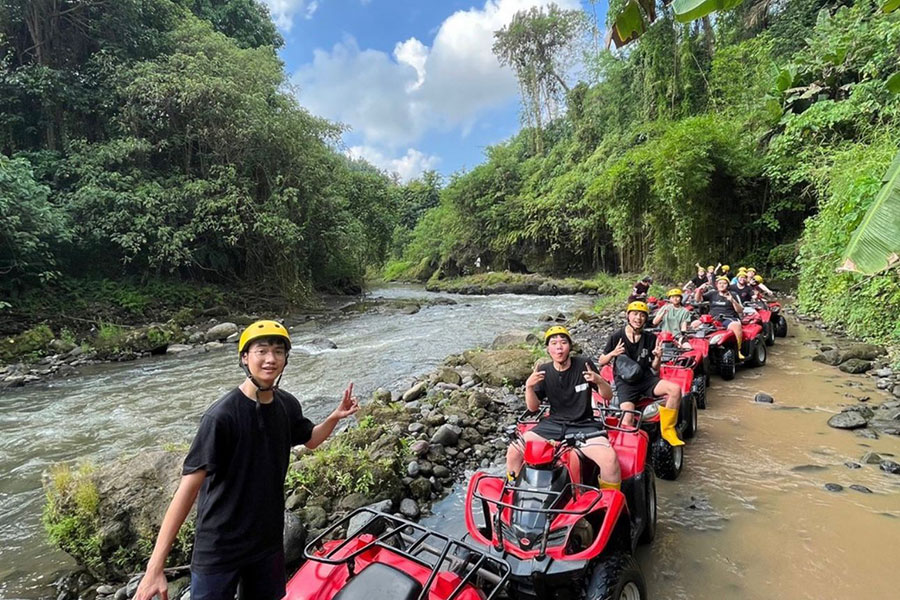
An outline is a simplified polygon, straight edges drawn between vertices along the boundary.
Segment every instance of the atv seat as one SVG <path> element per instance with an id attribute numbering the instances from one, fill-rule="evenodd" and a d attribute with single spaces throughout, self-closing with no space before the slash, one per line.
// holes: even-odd
<path id="1" fill-rule="evenodd" d="M 332 600 L 416 600 L 422 592 L 422 587 L 421 583 L 409 575 L 390 565 L 379 562 L 374 562 L 367 566 L 353 578 L 334 596 Z"/>

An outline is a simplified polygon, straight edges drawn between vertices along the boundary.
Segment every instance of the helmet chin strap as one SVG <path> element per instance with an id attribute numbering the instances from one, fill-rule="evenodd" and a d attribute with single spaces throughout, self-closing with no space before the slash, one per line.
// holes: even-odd
<path id="1" fill-rule="evenodd" d="M 287 364 L 287 357 L 285 357 L 285 363 L 281 373 L 278 376 L 273 384 L 267 387 L 263 387 L 251 374 L 248 366 L 242 362 L 241 367 L 247 377 L 256 388 L 256 399 L 259 403 L 258 394 L 260 392 L 274 391 L 278 389 L 284 370 Z"/>

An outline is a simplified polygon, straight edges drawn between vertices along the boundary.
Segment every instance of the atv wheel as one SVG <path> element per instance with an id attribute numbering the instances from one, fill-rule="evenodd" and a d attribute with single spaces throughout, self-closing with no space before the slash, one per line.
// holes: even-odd
<path id="1" fill-rule="evenodd" d="M 698 428 L 698 408 L 696 398 L 692 392 L 682 397 L 682 405 L 679 413 L 683 415 L 683 428 L 681 437 L 685 440 L 693 438 Z"/>
<path id="2" fill-rule="evenodd" d="M 764 330 L 765 346 L 773 346 L 775 343 L 775 324 L 771 321 L 764 324 Z"/>
<path id="3" fill-rule="evenodd" d="M 693 380 L 692 387 L 692 393 L 696 399 L 696 405 L 698 409 L 707 409 L 707 391 L 706 378 L 702 374 Z"/>
<path id="4" fill-rule="evenodd" d="M 729 349 L 724 351 L 721 357 L 718 367 L 719 373 L 723 379 L 727 381 L 734 379 L 736 370 L 735 363 L 736 357 L 733 349 Z"/>
<path id="5" fill-rule="evenodd" d="M 639 537 L 639 544 L 648 544 L 652 542 L 655 537 L 657 522 L 657 501 L 655 477 L 652 466 L 647 465 L 644 470 L 646 490 L 645 497 L 646 503 L 644 515 L 644 528 Z"/>
<path id="6" fill-rule="evenodd" d="M 784 316 L 780 314 L 776 316 L 776 320 L 774 330 L 774 334 L 778 337 L 786 337 L 788 328 L 786 320 Z"/>
<path id="7" fill-rule="evenodd" d="M 587 587 L 586 600 L 645 600 L 647 596 L 645 580 L 635 559 L 629 554 L 622 552 L 616 552 L 601 560 L 594 569 Z"/>
<path id="8" fill-rule="evenodd" d="M 660 437 L 651 445 L 651 462 L 655 472 L 661 478 L 667 480 L 674 480 L 678 478 L 683 466 L 683 450 L 684 446 L 672 446 L 664 439 Z"/>
<path id="9" fill-rule="evenodd" d="M 754 367 L 761 367 L 765 365 L 767 357 L 767 350 L 766 345 L 759 340 L 757 340 L 752 354 L 750 358 L 750 365 Z"/>

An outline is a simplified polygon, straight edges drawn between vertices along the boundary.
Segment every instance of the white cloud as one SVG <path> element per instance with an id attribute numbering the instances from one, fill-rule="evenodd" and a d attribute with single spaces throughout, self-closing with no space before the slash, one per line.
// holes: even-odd
<path id="1" fill-rule="evenodd" d="M 268 7 L 271 15 L 277 27 L 281 30 L 286 32 L 290 31 L 293 25 L 294 16 L 301 13 L 305 19 L 311 19 L 319 6 L 319 0 L 261 0 Z"/>
<path id="2" fill-rule="evenodd" d="M 365 146 L 382 149 L 391 154 L 414 143 L 430 130 L 446 131 L 460 126 L 465 134 L 475 123 L 479 115 L 491 108 L 503 105 L 516 96 L 518 89 L 514 75 L 509 69 L 501 67 L 492 51 L 493 32 L 507 24 L 516 12 L 537 5 L 548 5 L 552 0 L 486 0 L 484 7 L 455 12 L 442 22 L 430 48 L 414 37 L 395 44 L 392 55 L 377 50 L 360 49 L 354 38 L 348 37 L 329 50 L 316 49 L 313 60 L 299 69 L 294 78 L 300 89 L 300 102 L 314 113 L 347 124 L 362 137 Z M 581 8 L 577 0 L 555 0 L 564 9 Z"/>
<path id="3" fill-rule="evenodd" d="M 381 169 L 390 173 L 396 173 L 402 181 L 406 182 L 421 175 L 424 171 L 433 169 L 439 164 L 439 158 L 432 155 L 427 155 L 414 148 L 407 148 L 406 153 L 398 158 L 392 158 L 376 148 L 365 146 L 351 146 L 346 153 L 352 158 L 361 158 Z"/>

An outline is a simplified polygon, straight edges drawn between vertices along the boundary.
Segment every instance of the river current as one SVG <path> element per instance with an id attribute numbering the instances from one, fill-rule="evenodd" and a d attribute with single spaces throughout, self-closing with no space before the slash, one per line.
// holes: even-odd
<path id="1" fill-rule="evenodd" d="M 789 338 L 779 338 L 764 369 L 742 369 L 731 383 L 714 376 L 707 409 L 700 412 L 700 430 L 686 448 L 684 472 L 676 482 L 658 480 L 659 524 L 656 540 L 637 554 L 653 600 L 893 598 L 900 596 L 900 586 L 888 566 L 900 555 L 900 476 L 884 474 L 875 464 L 853 469 L 846 467 L 868 450 L 900 456 L 900 439 L 888 435 L 872 441 L 826 426 L 828 416 L 862 395 L 874 402 L 886 399 L 867 375 L 850 376 L 810 360 L 820 333 L 792 323 Z M 204 408 L 241 379 L 232 346 L 227 350 L 189 357 L 166 357 L 95 368 L 90 374 L 0 393 L 0 599 L 25 600 L 56 597 L 49 585 L 56 574 L 75 566 L 68 556 L 48 546 L 39 521 L 43 500 L 39 474 L 53 463 L 83 459 L 99 462 L 169 443 L 189 443 Z M 450 354 L 489 343 L 499 333 L 510 329 L 537 327 L 539 315 L 560 310 L 567 313 L 592 303 L 588 297 L 480 296 L 441 295 L 456 300 L 458 304 L 427 306 L 414 315 L 369 313 L 347 317 L 326 317 L 293 328 L 294 346 L 311 354 L 292 358 L 282 384 L 301 399 L 305 412 L 315 420 L 328 414 L 348 381 L 354 381 L 360 397 L 367 397 L 378 385 L 401 391 L 417 375 L 431 370 Z M 458 491 L 437 504 L 427 525 L 461 535 L 462 494 Z M 373 291 L 375 297 L 428 299 L 437 297 L 414 287 L 397 286 Z M 337 343 L 337 350 L 314 350 L 304 343 L 319 335 Z M 753 404 L 752 398 L 760 390 L 775 396 L 775 405 Z M 864 485 L 874 493 L 867 494 L 848 489 L 851 484 Z M 841 483 L 843 492 L 826 491 L 825 483 Z"/>

